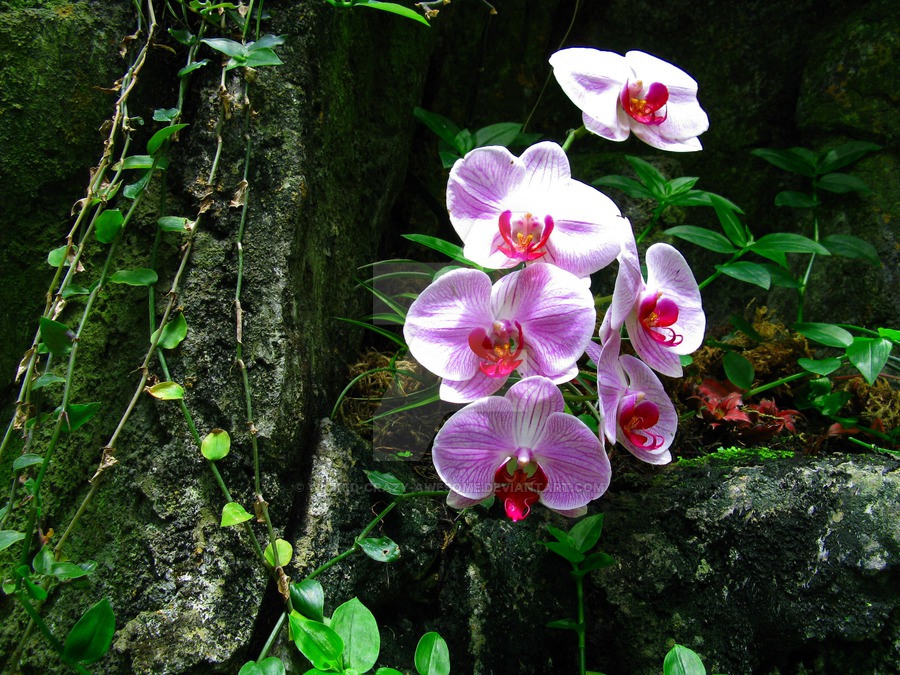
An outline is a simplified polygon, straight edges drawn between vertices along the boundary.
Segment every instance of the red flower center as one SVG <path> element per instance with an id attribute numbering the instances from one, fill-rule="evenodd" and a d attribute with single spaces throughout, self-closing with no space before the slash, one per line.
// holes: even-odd
<path id="1" fill-rule="evenodd" d="M 643 83 L 639 80 L 634 83 L 626 83 L 621 95 L 621 105 L 627 114 L 640 123 L 657 126 L 662 124 L 667 118 L 667 111 L 657 114 L 659 110 L 665 106 L 668 100 L 668 90 L 666 86 L 660 83 L 653 83 L 644 91 Z"/>
<path id="2" fill-rule="evenodd" d="M 522 327 L 519 322 L 499 321 L 494 321 L 490 335 L 484 328 L 477 328 L 471 332 L 468 338 L 470 349 L 483 360 L 479 367 L 483 373 L 491 377 L 506 377 L 523 362 L 519 357 L 524 346 Z"/>
<path id="3" fill-rule="evenodd" d="M 663 436 L 649 430 L 659 422 L 659 407 L 654 403 L 644 399 L 644 392 L 628 394 L 622 398 L 619 407 L 618 421 L 621 429 L 631 443 L 640 448 L 647 450 L 654 450 L 662 446 L 665 441 Z"/>
<path id="4" fill-rule="evenodd" d="M 548 481 L 546 475 L 538 464 L 532 461 L 523 464 L 512 458 L 499 467 L 495 474 L 495 494 L 502 500 L 507 516 L 515 522 L 525 519 L 529 515 L 531 506 L 539 500 L 541 492 L 547 487 Z"/>
<path id="5" fill-rule="evenodd" d="M 662 292 L 647 295 L 640 300 L 638 311 L 638 316 L 640 323 L 653 340 L 667 347 L 678 346 L 683 340 L 683 336 L 677 333 L 671 326 L 678 320 L 679 312 L 678 305 L 671 299 L 662 297 Z"/>
<path id="6" fill-rule="evenodd" d="M 543 224 L 529 212 L 513 222 L 511 211 L 507 210 L 502 213 L 499 218 L 499 232 L 506 245 L 499 245 L 498 249 L 511 259 L 526 262 L 538 259 L 546 254 L 546 250 L 540 250 L 547 242 L 554 228 L 554 222 L 551 216 L 545 216 Z"/>

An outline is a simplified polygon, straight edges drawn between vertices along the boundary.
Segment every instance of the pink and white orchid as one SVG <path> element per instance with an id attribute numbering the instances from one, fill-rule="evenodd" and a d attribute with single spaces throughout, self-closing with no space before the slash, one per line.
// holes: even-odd
<path id="1" fill-rule="evenodd" d="M 447 206 L 452 224 L 464 243 L 464 255 L 481 266 L 494 269 L 511 268 L 523 263 L 541 262 L 554 264 L 580 277 L 586 277 L 608 265 L 618 254 L 619 232 L 626 224 L 615 204 L 606 196 L 592 187 L 572 179 L 567 156 L 560 146 L 551 142 L 542 142 L 528 148 L 518 159 L 504 147 L 492 146 L 474 149 L 452 166 L 447 189 Z"/>
<path id="2" fill-rule="evenodd" d="M 601 348 L 592 342 L 587 349 L 588 354 L 597 365 L 599 402 L 604 418 L 604 433 L 611 443 L 618 441 L 640 460 L 653 464 L 665 464 L 671 461 L 670 447 L 675 435 L 678 419 L 674 406 L 658 378 L 648 366 L 633 356 L 620 354 L 621 340 L 617 332 L 611 332 Z"/>
<path id="3" fill-rule="evenodd" d="M 479 270 L 457 269 L 440 276 L 422 292 L 409 308 L 403 332 L 411 353 L 424 367 L 442 378 L 439 397 L 448 402 L 466 403 L 491 394 L 500 389 L 515 369 L 523 376 L 542 375 L 557 383 L 571 380 L 578 372 L 576 363 L 590 340 L 596 318 L 593 298 L 588 288 L 570 273 L 551 265 L 535 265 L 505 276 L 492 286 L 490 278 Z"/>
<path id="4" fill-rule="evenodd" d="M 604 341 L 624 324 L 634 349 L 644 362 L 658 372 L 673 377 L 680 377 L 683 372 L 679 357 L 693 352 L 702 345 L 706 321 L 698 285 L 684 257 L 671 245 L 659 243 L 647 248 L 646 257 L 648 279 L 645 283 L 641 276 L 636 247 L 633 242 L 624 244 L 611 306 L 600 329 L 600 337 Z"/>
<path id="5" fill-rule="evenodd" d="M 702 150 L 702 146 L 697 137 L 709 128 L 708 116 L 697 101 L 697 82 L 680 69 L 654 56 L 638 51 L 629 51 L 624 55 L 587 48 L 571 48 L 556 52 L 550 58 L 555 77 L 566 94 L 583 113 L 583 125 L 591 132 L 613 141 L 624 141 L 632 132 L 645 143 L 659 149 L 678 152 Z"/>
<path id="6" fill-rule="evenodd" d="M 583 515 L 587 503 L 601 496 L 607 489 L 611 476 L 609 460 L 597 436 L 580 420 L 564 412 L 564 399 L 558 388 L 547 378 L 535 376 L 526 378 L 513 385 L 504 396 L 487 397 L 469 404 L 450 417 L 435 437 L 432 455 L 437 474 L 452 490 L 447 503 L 458 508 L 474 505 L 496 494 L 502 501 L 507 515 L 515 522 L 527 517 L 533 504 L 540 501 L 544 506 L 570 516 Z"/>

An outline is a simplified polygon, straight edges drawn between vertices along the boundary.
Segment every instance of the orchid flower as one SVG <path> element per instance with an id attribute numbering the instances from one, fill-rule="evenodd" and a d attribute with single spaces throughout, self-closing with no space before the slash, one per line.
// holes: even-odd
<path id="1" fill-rule="evenodd" d="M 447 206 L 451 222 L 464 244 L 464 256 L 483 267 L 498 269 L 537 262 L 554 264 L 583 279 L 612 262 L 618 253 L 619 232 L 626 224 L 615 204 L 606 196 L 592 187 L 572 179 L 567 156 L 560 146 L 551 142 L 542 142 L 528 148 L 518 159 L 505 148 L 498 146 L 476 148 L 455 163 L 451 170 L 447 190 Z"/>
<path id="2" fill-rule="evenodd" d="M 656 371 L 671 377 L 680 377 L 683 372 L 679 356 L 691 353 L 701 346 L 704 336 L 706 319 L 702 307 L 699 287 L 684 257 L 672 246 L 660 243 L 652 245 L 646 252 L 647 282 L 642 279 L 635 245 L 632 240 L 623 245 L 619 268 L 611 306 L 600 329 L 601 340 L 605 341 L 608 335 L 619 330 L 624 323 L 634 349 L 644 362 Z"/>
<path id="3" fill-rule="evenodd" d="M 607 489 L 611 476 L 609 460 L 598 438 L 581 420 L 564 412 L 564 399 L 558 388 L 547 378 L 535 376 L 518 381 L 502 396 L 486 397 L 469 404 L 450 417 L 435 437 L 432 455 L 437 474 L 452 489 L 447 503 L 458 508 L 474 505 L 495 495 L 502 501 L 507 515 L 515 522 L 527 517 L 534 503 L 541 502 L 544 506 L 570 516 L 583 515 L 587 503 L 601 496 Z"/>
<path id="4" fill-rule="evenodd" d="M 624 141 L 632 132 L 645 143 L 659 149 L 678 152 L 702 150 L 702 146 L 697 137 L 709 128 L 708 116 L 697 101 L 697 82 L 680 69 L 651 55 L 638 51 L 629 51 L 624 55 L 587 48 L 571 48 L 556 52 L 550 58 L 555 77 L 566 94 L 583 113 L 583 125 L 591 132 L 613 141 Z"/>
<path id="5" fill-rule="evenodd" d="M 404 327 L 404 334 L 411 353 L 424 367 L 442 378 L 439 397 L 448 402 L 466 403 L 491 394 L 500 389 L 515 369 L 523 376 L 542 375 L 557 383 L 571 380 L 578 372 L 576 363 L 590 340 L 596 318 L 593 298 L 588 288 L 570 273 L 551 265 L 535 265 L 505 276 L 492 286 L 487 274 L 473 269 L 457 269 L 440 276 L 422 292 L 409 308 Z"/>
<path id="6" fill-rule="evenodd" d="M 671 461 L 669 449 L 676 432 L 678 420 L 674 406 L 659 380 L 649 367 L 633 356 L 620 354 L 621 340 L 617 332 L 611 332 L 601 348 L 592 342 L 589 346 L 587 352 L 597 366 L 599 402 L 603 415 L 603 432 L 612 444 L 618 441 L 640 460 L 653 464 L 665 464 Z"/>

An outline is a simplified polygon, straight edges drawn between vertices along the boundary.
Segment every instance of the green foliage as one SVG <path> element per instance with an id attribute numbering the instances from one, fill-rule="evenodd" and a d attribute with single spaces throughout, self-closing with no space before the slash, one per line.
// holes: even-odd
<path id="1" fill-rule="evenodd" d="M 751 388 L 755 375 L 754 368 L 751 362 L 743 356 L 733 351 L 726 351 L 723 357 L 723 364 L 726 376 L 730 382 L 741 389 L 747 390 Z"/>
<path id="2" fill-rule="evenodd" d="M 206 459 L 210 461 L 217 461 L 222 459 L 227 456 L 230 450 L 231 439 L 227 431 L 216 428 L 211 431 L 203 440 L 201 444 L 201 452 Z"/>
<path id="3" fill-rule="evenodd" d="M 246 511 L 242 505 L 236 502 L 228 502 L 223 506 L 220 525 L 222 527 L 227 527 L 239 524 L 247 521 L 251 519 L 252 515 Z"/>
<path id="4" fill-rule="evenodd" d="M 238 675 L 285 675 L 286 671 L 283 663 L 278 657 L 268 657 L 257 662 L 253 661 L 248 662 L 241 667 Z"/>
<path id="5" fill-rule="evenodd" d="M 160 400 L 179 400 L 184 398 L 184 390 L 182 386 L 175 382 L 167 381 L 165 382 L 160 382 L 150 387 L 145 390 L 152 396 Z"/>
<path id="6" fill-rule="evenodd" d="M 182 312 L 179 312 L 176 316 L 168 321 L 165 326 L 151 334 L 151 344 L 156 338 L 161 331 L 157 346 L 164 349 L 174 349 L 184 340 L 187 334 L 187 323 Z"/>
<path id="7" fill-rule="evenodd" d="M 294 609 L 308 618 L 317 621 L 324 622 L 324 591 L 322 586 L 316 579 L 305 579 L 300 582 L 291 584 L 290 591 L 292 605 Z"/>
<path id="8" fill-rule="evenodd" d="M 244 44 L 225 38 L 203 38 L 201 42 L 230 57 L 226 65 L 226 71 L 238 67 L 256 67 L 284 65 L 272 48 L 284 43 L 284 36 L 266 35 L 257 41 Z"/>
<path id="9" fill-rule="evenodd" d="M 420 638 L 415 652 L 414 663 L 416 669 L 420 675 L 448 675 L 450 671 L 449 649 L 444 639 L 437 632 L 428 632 Z"/>
<path id="10" fill-rule="evenodd" d="M 368 671 L 374 666 L 380 651 L 380 636 L 378 626 L 374 616 L 357 598 L 353 598 L 336 608 L 331 619 L 331 627 L 341 637 L 344 646 L 343 655 L 343 663 L 345 668 L 351 668 L 361 673 Z"/>
<path id="11" fill-rule="evenodd" d="M 400 554 L 399 546 L 387 536 L 375 538 L 365 537 L 356 540 L 363 552 L 369 557 L 379 562 L 394 562 L 399 558 Z"/>
<path id="12" fill-rule="evenodd" d="M 289 564 L 293 556 L 293 549 L 290 543 L 281 539 L 276 539 L 274 550 L 272 543 L 268 544 L 264 550 L 264 556 L 267 564 L 271 567 L 284 567 Z M 275 557 L 277 551 L 277 566 Z"/>
<path id="13" fill-rule="evenodd" d="M 706 670 L 701 660 L 697 654 L 688 648 L 676 644 L 667 654 L 664 660 L 663 669 L 664 675 L 706 675 Z"/>
<path id="14" fill-rule="evenodd" d="M 376 471 L 364 470 L 364 471 L 373 487 L 395 496 L 403 494 L 405 491 L 405 485 L 391 473 L 384 473 Z"/>
<path id="15" fill-rule="evenodd" d="M 94 663 L 104 656 L 109 649 L 115 630 L 115 618 L 109 599 L 105 598 L 87 610 L 70 631 L 66 639 L 63 650 L 63 656 L 67 661 L 88 664 Z"/>

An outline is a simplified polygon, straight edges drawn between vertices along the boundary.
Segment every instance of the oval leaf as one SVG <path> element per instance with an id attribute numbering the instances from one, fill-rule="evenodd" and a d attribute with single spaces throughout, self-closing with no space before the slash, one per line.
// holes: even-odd
<path id="1" fill-rule="evenodd" d="M 664 659 L 664 675 L 706 675 L 706 670 L 699 656 L 694 652 L 688 648 L 676 644 L 669 652 Z"/>
<path id="2" fill-rule="evenodd" d="M 400 557 L 400 551 L 398 545 L 388 537 L 382 537 L 378 538 L 365 538 L 357 539 L 357 542 L 365 554 L 374 560 L 381 562 L 394 562 Z"/>
<path id="3" fill-rule="evenodd" d="M 830 251 L 821 244 L 801 235 L 792 233 L 772 233 L 762 237 L 751 245 L 752 250 L 760 254 L 764 252 L 793 253 L 816 253 L 824 255 L 830 255 Z"/>
<path id="4" fill-rule="evenodd" d="M 110 277 L 110 282 L 120 284 L 125 284 L 135 286 L 153 286 L 158 280 L 157 274 L 154 270 L 145 268 L 139 268 L 134 270 L 120 270 L 114 273 Z"/>
<path id="5" fill-rule="evenodd" d="M 674 236 L 712 251 L 729 254 L 737 251 L 729 240 L 721 234 L 700 227 L 688 225 L 683 225 L 670 228 L 664 231 L 665 235 Z"/>
<path id="6" fill-rule="evenodd" d="M 841 360 L 837 358 L 832 358 L 817 360 L 806 358 L 799 358 L 797 362 L 800 367 L 808 371 L 822 376 L 826 376 L 838 369 L 841 365 Z"/>
<path id="7" fill-rule="evenodd" d="M 449 675 L 450 669 L 449 651 L 446 642 L 437 632 L 427 632 L 419 641 L 415 652 L 414 663 L 419 675 Z"/>
<path id="8" fill-rule="evenodd" d="M 68 432 L 74 431 L 88 422 L 99 410 L 101 406 L 101 402 L 93 402 L 86 404 L 70 404 L 67 408 L 67 416 L 68 424 L 64 423 L 62 429 Z"/>
<path id="9" fill-rule="evenodd" d="M 835 325 L 823 323 L 797 323 L 793 325 L 793 329 L 797 332 L 812 340 L 829 347 L 844 348 L 849 347 L 853 342 L 853 337 L 848 331 Z"/>
<path id="10" fill-rule="evenodd" d="M 185 319 L 183 313 L 179 313 L 175 318 L 171 319 L 162 329 L 162 333 L 156 346 L 166 349 L 174 349 L 185 339 L 187 331 L 187 324 Z M 151 335 L 151 342 L 156 339 L 156 336 L 159 329 Z"/>
<path id="11" fill-rule="evenodd" d="M 277 657 L 268 657 L 258 662 L 254 661 L 248 662 L 241 667 L 238 675 L 285 675 L 286 671 L 283 662 Z"/>
<path id="12" fill-rule="evenodd" d="M 601 513 L 582 519 L 571 528 L 569 533 L 573 539 L 576 547 L 580 552 L 585 553 L 595 546 L 601 535 L 603 523 L 603 514 Z"/>
<path id="13" fill-rule="evenodd" d="M 43 458 L 39 455 L 29 453 L 21 455 L 14 460 L 13 465 L 13 471 L 19 471 L 32 466 L 43 464 Z"/>
<path id="14" fill-rule="evenodd" d="M 14 530 L 0 530 L 0 550 L 4 550 L 16 542 L 25 538 L 25 534 Z"/>
<path id="15" fill-rule="evenodd" d="M 63 650 L 63 655 L 67 660 L 89 664 L 97 661 L 104 656 L 110 647 L 115 628 L 115 617 L 108 598 L 104 598 L 86 611 L 73 627 L 66 638 Z"/>
<path id="16" fill-rule="evenodd" d="M 300 582 L 291 584 L 290 590 L 292 605 L 293 609 L 310 619 L 321 622 L 324 621 L 324 591 L 322 585 L 316 579 L 305 579 Z"/>
<path id="17" fill-rule="evenodd" d="M 184 391 L 182 386 L 174 382 L 160 382 L 146 389 L 150 395 L 160 400 L 179 400 L 184 398 Z"/>
<path id="18" fill-rule="evenodd" d="M 121 229 L 124 223 L 124 217 L 120 210 L 114 209 L 105 211 L 96 218 L 94 234 L 97 240 L 105 244 L 111 243 Z"/>
<path id="19" fill-rule="evenodd" d="M 366 470 L 365 472 L 370 482 L 375 488 L 396 496 L 405 493 L 405 487 L 403 483 L 392 474 Z"/>
<path id="20" fill-rule="evenodd" d="M 344 648 L 342 639 L 334 630 L 322 623 L 308 619 L 294 611 L 288 616 L 293 639 L 299 650 L 318 670 L 330 670 L 337 665 L 340 665 L 341 654 Z"/>
<path id="21" fill-rule="evenodd" d="M 814 208 L 820 205 L 820 201 L 806 194 L 794 191 L 782 191 L 775 196 L 775 206 L 784 206 L 796 208 Z"/>
<path id="22" fill-rule="evenodd" d="M 221 517 L 221 527 L 227 527 L 239 524 L 247 521 L 251 519 L 252 515 L 246 511 L 242 505 L 236 502 L 228 502 L 223 507 Z"/>
<path id="23" fill-rule="evenodd" d="M 165 141 L 182 129 L 188 126 L 187 124 L 174 124 L 159 130 L 151 137 L 147 144 L 147 150 L 150 155 L 153 155 Z"/>
<path id="24" fill-rule="evenodd" d="M 218 428 L 213 430 L 201 441 L 201 452 L 205 458 L 211 461 L 217 461 L 222 459 L 227 456 L 230 450 L 230 437 L 227 431 Z"/>
<path id="25" fill-rule="evenodd" d="M 55 356 L 65 356 L 71 351 L 74 335 L 68 327 L 64 324 L 42 316 L 39 321 L 41 340 L 47 348 L 49 352 Z"/>
<path id="26" fill-rule="evenodd" d="M 751 388 L 754 380 L 755 374 L 754 368 L 750 361 L 738 353 L 729 351 L 725 353 L 723 360 L 723 364 L 726 376 L 734 385 L 741 389 L 747 390 Z"/>
<path id="27" fill-rule="evenodd" d="M 761 265 L 746 261 L 739 261 L 722 265 L 715 265 L 715 269 L 720 271 L 726 275 L 744 282 L 756 285 L 768 290 L 771 284 L 771 276 L 768 270 Z"/>
<path id="28" fill-rule="evenodd" d="M 276 548 L 278 560 L 276 566 L 275 556 L 271 542 L 264 550 L 264 556 L 266 561 L 270 566 L 274 567 L 278 566 L 283 567 L 289 564 L 293 555 L 293 550 L 291 544 L 284 540 L 280 539 L 276 539 Z"/>
<path id="29" fill-rule="evenodd" d="M 875 247 L 868 242 L 852 235 L 846 235 L 836 234 L 829 236 L 822 240 L 822 244 L 830 251 L 832 255 L 837 255 L 850 258 L 861 258 L 877 266 L 881 266 L 881 261 Z"/>
<path id="30" fill-rule="evenodd" d="M 332 616 L 330 626 L 342 639 L 344 644 L 343 661 L 345 668 L 352 668 L 361 673 L 366 672 L 374 666 L 380 651 L 380 636 L 378 626 L 375 618 L 369 609 L 364 606 L 356 597 L 336 608 Z"/>
<path id="31" fill-rule="evenodd" d="M 883 369 L 890 355 L 892 347 L 891 342 L 883 338 L 868 338 L 856 337 L 846 351 L 849 360 L 860 372 L 871 386 Z"/>

